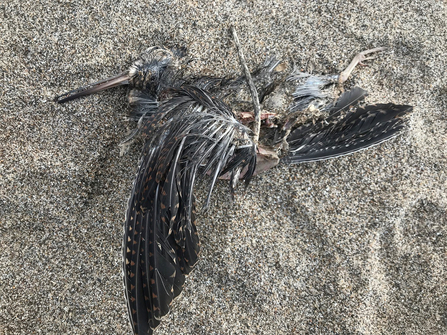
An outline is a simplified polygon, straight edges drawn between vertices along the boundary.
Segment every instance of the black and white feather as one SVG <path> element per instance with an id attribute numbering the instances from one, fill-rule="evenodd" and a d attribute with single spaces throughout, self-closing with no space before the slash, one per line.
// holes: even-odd
<path id="1" fill-rule="evenodd" d="M 158 112 L 148 119 L 143 131 L 147 139 L 129 203 L 124 232 L 125 284 L 129 310 L 135 333 L 142 334 L 148 333 L 158 325 L 161 317 L 166 314 L 173 299 L 181 292 L 185 278 L 197 262 L 199 250 L 199 242 L 195 222 L 195 201 L 193 192 L 196 179 L 201 176 L 210 178 L 209 194 L 207 202 L 217 179 L 230 163 L 232 172 L 247 166 L 253 171 L 256 162 L 255 147 L 248 137 L 248 129 L 238 123 L 226 106 L 214 100 L 203 90 L 187 86 L 180 89 L 170 90 L 168 99 L 161 103 Z M 239 147 L 250 147 L 248 154 Z M 251 175 L 246 174 L 247 181 Z M 235 165 L 238 155 L 240 159 Z"/>
<path id="2" fill-rule="evenodd" d="M 345 155 L 379 144 L 397 135 L 404 125 L 404 120 L 402 116 L 411 111 L 413 107 L 405 105 L 382 104 L 359 107 L 359 104 L 367 94 L 362 88 L 355 88 L 342 95 L 334 105 L 330 104 L 326 106 L 330 115 L 325 119 L 317 123 L 309 122 L 294 129 L 287 138 L 289 149 L 287 155 L 281 159 L 285 163 L 299 163 L 323 160 Z M 314 102 L 308 100 L 306 105 Z"/>
<path id="3" fill-rule="evenodd" d="M 177 59 L 183 52 L 152 47 L 129 70 L 115 77 L 74 90 L 56 98 L 61 103 L 119 85 L 130 85 L 129 101 L 133 108 L 132 117 L 140 124 L 127 140 L 141 132 L 145 140 L 144 148 L 128 205 L 124 227 L 123 254 L 124 284 L 130 319 L 135 334 L 151 334 L 169 310 L 172 300 L 181 293 L 187 275 L 198 261 L 200 247 L 196 224 L 196 205 L 193 188 L 198 178 L 209 179 L 209 188 L 205 203 L 207 208 L 217 178 L 229 179 L 232 194 L 239 179 L 244 179 L 247 185 L 252 176 L 279 163 L 298 163 L 322 160 L 352 153 L 380 143 L 398 134 L 404 125 L 403 115 L 411 111 L 411 106 L 388 104 L 360 106 L 367 92 L 356 87 L 336 100 L 325 89 L 337 82 L 338 76 L 318 76 L 300 73 L 287 77 L 277 69 L 281 62 L 274 57 L 269 58 L 259 69 L 253 72 L 253 80 L 262 102 L 286 84 L 295 83 L 290 105 L 283 108 L 293 115 L 303 110 L 319 108 L 329 114 L 323 121 L 295 125 L 296 118 L 279 119 L 276 132 L 281 138 L 268 142 L 266 137 L 261 139 L 258 148 L 251 139 L 251 130 L 238 121 L 233 110 L 244 111 L 251 106 L 245 90 L 245 78 L 184 77 Z M 286 150 L 280 148 L 280 142 L 286 142 Z M 231 110 L 223 100 L 232 105 Z"/>

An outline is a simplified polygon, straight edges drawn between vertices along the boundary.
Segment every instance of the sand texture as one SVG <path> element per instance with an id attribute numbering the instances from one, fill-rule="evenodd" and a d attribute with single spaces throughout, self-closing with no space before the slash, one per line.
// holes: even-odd
<path id="1" fill-rule="evenodd" d="M 181 1 L 29 1 L 13 0 L 0 3 L 0 334 L 131 334 L 122 285 L 121 242 L 125 211 L 139 159 L 141 144 L 134 144 L 126 155 L 120 156 L 119 142 L 134 125 L 124 119 L 129 112 L 125 88 L 118 88 L 60 106 L 52 101 L 55 95 L 126 70 L 145 48 L 152 45 L 186 46 L 191 60 L 188 70 L 191 74 L 223 75 L 241 72 L 236 52 L 228 27 L 236 25 L 249 68 L 253 69 L 269 55 L 276 55 L 306 72 L 319 73 L 339 73 L 359 51 L 380 46 L 389 47 L 367 66 L 356 69 L 346 87 L 359 86 L 369 91 L 368 103 L 391 102 L 415 106 L 402 135 L 380 146 L 338 159 L 292 166 L 281 166 L 253 179 L 246 192 L 241 189 L 231 204 L 226 182 L 219 182 L 209 210 L 198 218 L 202 246 L 201 261 L 188 279 L 184 291 L 155 334 L 447 334 L 447 78 L 447 2 L 440 0 L 283 1 L 279 0 Z M 205 187 L 198 187 L 197 196 L 203 200 Z"/>

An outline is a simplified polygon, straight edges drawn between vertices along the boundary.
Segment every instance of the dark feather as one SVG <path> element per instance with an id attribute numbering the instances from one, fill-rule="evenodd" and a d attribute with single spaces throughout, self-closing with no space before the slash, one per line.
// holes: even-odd
<path id="1" fill-rule="evenodd" d="M 196 177 L 210 173 L 211 177 L 208 201 L 217 178 L 228 165 L 231 157 L 228 153 L 234 151 L 239 140 L 252 149 L 250 154 L 254 155 L 254 146 L 246 136 L 248 130 L 236 121 L 229 110 L 220 102 L 213 99 L 204 91 L 194 87 L 186 87 L 170 91 L 171 98 L 161 104 L 158 111 L 151 120 L 145 131 L 148 138 L 130 201 L 125 226 L 125 283 L 129 306 L 129 313 L 136 333 L 141 334 L 146 333 L 157 326 L 161 317 L 166 314 L 173 299 L 181 292 L 185 277 L 191 270 L 198 260 L 199 244 L 195 222 L 195 202 L 193 194 Z M 231 170 L 253 164 L 249 154 L 244 153 L 246 160 L 236 165 L 232 163 Z M 246 179 L 250 178 L 251 171 L 246 175 Z M 158 129 L 154 128 L 154 124 L 159 124 Z"/>
<path id="2" fill-rule="evenodd" d="M 291 133 L 287 139 L 289 146 L 289 153 L 281 160 L 286 163 L 297 163 L 323 160 L 349 154 L 376 145 L 397 135 L 404 125 L 404 120 L 400 117 L 412 111 L 412 106 L 388 104 L 373 105 L 362 108 L 358 108 L 348 112 L 346 116 L 338 118 L 342 110 L 348 107 L 354 108 L 354 101 L 345 101 L 346 96 L 341 98 L 332 110 L 333 114 L 323 121 L 316 124 L 307 124 L 297 128 Z M 362 96 L 357 94 L 350 94 L 350 97 L 358 101 L 357 97 Z"/>
<path id="3" fill-rule="evenodd" d="M 185 53 L 181 48 L 171 51 L 153 46 L 145 52 L 140 60 L 134 63 L 127 73 L 66 93 L 56 99 L 61 103 L 117 85 L 130 84 L 129 101 L 133 108 L 131 118 L 139 121 L 139 126 L 128 139 L 141 132 L 145 140 L 142 156 L 128 205 L 124 227 L 123 254 L 124 281 L 130 319 L 135 334 L 152 334 L 163 316 L 167 314 L 173 299 L 181 293 L 187 275 L 197 262 L 200 248 L 196 224 L 196 204 L 194 194 L 194 186 L 198 178 L 209 178 L 209 188 L 204 207 L 209 205 L 212 192 L 218 177 L 230 179 L 230 190 L 233 195 L 238 179 L 244 179 L 247 186 L 253 174 L 276 165 L 279 161 L 277 146 L 267 147 L 262 143 L 257 147 L 250 138 L 251 131 L 236 120 L 232 111 L 221 99 L 231 102 L 240 112 L 252 107 L 252 101 L 247 96 L 245 77 L 241 76 L 235 79 L 204 77 L 196 79 L 184 78 L 176 59 Z M 413 110 L 411 106 L 386 104 L 358 107 L 366 95 L 364 90 L 356 88 L 344 94 L 335 103 L 325 88 L 338 80 L 338 76 L 315 76 L 303 73 L 293 74 L 286 81 L 278 68 L 280 61 L 271 56 L 259 69 L 253 72 L 253 80 L 262 101 L 279 86 L 292 82 L 297 84 L 289 111 L 293 114 L 278 132 L 288 148 L 282 163 L 297 163 L 322 160 L 348 154 L 382 142 L 398 134 L 404 125 L 403 115 Z M 293 130 L 298 112 L 312 106 L 328 112 L 328 117 L 321 122 L 305 124 Z"/>

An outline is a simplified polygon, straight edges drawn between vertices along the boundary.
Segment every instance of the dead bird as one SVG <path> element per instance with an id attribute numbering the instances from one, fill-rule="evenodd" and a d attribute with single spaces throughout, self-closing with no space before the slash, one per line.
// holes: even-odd
<path id="1" fill-rule="evenodd" d="M 194 184 L 198 178 L 209 178 L 209 189 L 205 204 L 207 208 L 217 178 L 228 179 L 232 195 L 239 180 L 244 180 L 247 186 L 253 176 L 279 164 L 291 164 L 323 160 L 349 154 L 383 142 L 399 134 L 405 125 L 404 115 L 412 111 L 412 107 L 407 105 L 383 104 L 363 106 L 362 102 L 367 93 L 360 88 L 353 88 L 336 99 L 329 88 L 344 83 L 358 63 L 371 58 L 366 55 L 383 50 L 376 48 L 358 54 L 345 71 L 338 75 L 312 75 L 295 71 L 285 74 L 283 63 L 275 57 L 268 58 L 265 63 L 252 73 L 248 71 L 236 34 L 233 30 L 235 40 L 244 74 L 236 78 L 199 77 L 195 78 L 184 76 L 180 64 L 184 51 L 151 47 L 125 73 L 69 92 L 57 97 L 55 101 L 62 103 L 120 85 L 129 85 L 129 103 L 133 106 L 132 117 L 139 122 L 137 128 L 123 143 L 128 143 L 139 133 L 146 139 L 128 207 L 124 227 L 123 252 L 124 285 L 130 320 L 135 334 L 152 334 L 163 316 L 168 313 L 173 299 L 181 293 L 187 275 L 198 261 L 200 247 L 196 224 L 196 204 L 194 194 Z M 324 114 L 325 118 L 303 123 L 300 118 L 305 110 L 317 110 Z"/>

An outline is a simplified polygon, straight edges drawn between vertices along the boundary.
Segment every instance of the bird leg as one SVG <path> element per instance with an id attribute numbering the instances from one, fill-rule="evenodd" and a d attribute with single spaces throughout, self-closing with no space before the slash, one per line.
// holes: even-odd
<path id="1" fill-rule="evenodd" d="M 378 48 L 371 49 L 358 53 L 344 71 L 340 73 L 338 81 L 341 84 L 345 82 L 347 80 L 351 73 L 357 65 L 367 65 L 362 63 L 362 62 L 366 60 L 370 60 L 375 58 L 374 56 L 366 57 L 366 55 L 373 53 L 380 52 L 386 50 L 386 48 L 384 47 L 376 47 Z"/>
<path id="2" fill-rule="evenodd" d="M 241 66 L 242 66 L 252 99 L 254 107 L 254 122 L 253 137 L 253 141 L 256 145 L 258 143 L 260 130 L 261 120 L 261 111 L 259 99 L 257 91 L 244 57 L 240 43 L 234 26 L 232 26 L 231 29 L 233 36 L 234 42 L 237 48 L 238 53 Z"/>

